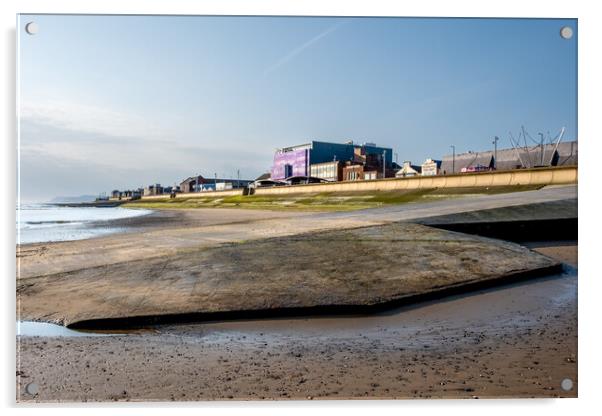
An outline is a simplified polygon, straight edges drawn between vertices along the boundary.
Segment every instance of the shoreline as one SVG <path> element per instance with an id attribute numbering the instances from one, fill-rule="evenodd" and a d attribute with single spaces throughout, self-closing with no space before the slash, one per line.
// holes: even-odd
<path id="1" fill-rule="evenodd" d="M 71 217 L 65 217 L 65 211 L 52 211 L 41 219 L 36 215 L 26 220 L 22 219 L 21 214 L 17 215 L 16 244 L 17 251 L 45 244 L 47 245 L 88 240 L 136 231 L 129 228 L 151 223 L 145 217 L 155 214 L 155 210 L 147 209 L 140 210 L 136 209 L 121 208 L 119 209 L 130 213 L 125 214 L 120 212 L 110 211 L 113 215 L 105 219 L 106 215 L 98 215 L 84 214 L 76 208 L 92 208 L 90 207 L 73 207 L 75 214 L 71 213 Z M 46 209 L 33 208 L 33 212 L 47 212 Z M 109 210 L 103 209 L 99 213 L 106 214 Z M 19 244 L 19 237 L 27 241 Z"/>

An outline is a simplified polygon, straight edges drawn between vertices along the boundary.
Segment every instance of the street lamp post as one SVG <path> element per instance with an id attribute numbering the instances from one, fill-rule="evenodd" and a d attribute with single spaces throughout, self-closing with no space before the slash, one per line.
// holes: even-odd
<path id="1" fill-rule="evenodd" d="M 453 151 L 452 158 L 452 174 L 456 173 L 455 172 L 455 145 L 451 145 L 450 147 L 451 147 Z"/>
<path id="2" fill-rule="evenodd" d="M 494 170 L 497 170 L 497 143 L 499 139 L 498 135 L 497 137 L 496 135 L 493 142 L 494 146 Z"/>
<path id="3" fill-rule="evenodd" d="M 544 134 L 540 132 L 539 134 L 541 139 L 541 145 L 540 143 L 541 149 L 541 160 L 540 165 L 543 166 L 544 162 L 544 142 L 545 142 L 544 138 Z"/>
<path id="4" fill-rule="evenodd" d="M 310 149 L 307 149 L 306 152 L 306 184 L 309 184 L 310 182 L 311 166 L 310 153 Z"/>

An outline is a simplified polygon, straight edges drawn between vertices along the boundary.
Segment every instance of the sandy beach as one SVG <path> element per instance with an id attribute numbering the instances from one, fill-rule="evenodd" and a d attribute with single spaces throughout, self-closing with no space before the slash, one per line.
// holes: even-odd
<path id="1" fill-rule="evenodd" d="M 309 316 L 150 326 L 130 332 L 100 336 L 66 337 L 18 336 L 17 397 L 18 401 L 116 401 L 225 400 L 404 398 L 577 397 L 577 241 L 527 243 L 526 247 L 565 264 L 563 273 L 408 305 L 369 315 Z M 172 255 L 183 250 L 217 247 L 225 242 L 258 240 L 332 229 L 379 225 L 394 221 L 468 211 L 476 207 L 462 200 L 398 209 L 373 210 L 371 216 L 354 213 L 333 213 L 321 214 L 227 209 L 163 212 L 126 220 L 129 232 L 87 240 L 21 246 L 17 257 L 21 278 L 44 278 L 54 273 L 77 273 L 84 261 L 88 268 L 111 267 L 125 261 L 154 259 L 159 249 L 162 255 Z M 563 199 L 573 191 L 562 190 L 557 194 L 540 191 L 518 197 L 498 195 L 480 200 L 483 208 L 550 200 Z M 24 390 L 30 382 L 40 387 L 34 396 Z M 573 382 L 572 390 L 562 390 L 561 381 L 568 378 Z"/>

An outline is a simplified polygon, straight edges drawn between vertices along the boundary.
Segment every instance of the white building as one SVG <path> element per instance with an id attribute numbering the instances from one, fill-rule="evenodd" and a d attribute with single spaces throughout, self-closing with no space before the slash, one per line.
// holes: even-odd
<path id="1" fill-rule="evenodd" d="M 441 165 L 441 161 L 430 159 L 432 158 L 427 158 L 421 167 L 421 172 L 422 176 L 435 176 L 439 174 Z"/>
<path id="2" fill-rule="evenodd" d="M 421 166 L 412 165 L 410 161 L 404 161 L 403 164 L 402 168 L 397 171 L 395 176 L 397 177 L 395 178 L 411 177 L 420 175 Z"/>

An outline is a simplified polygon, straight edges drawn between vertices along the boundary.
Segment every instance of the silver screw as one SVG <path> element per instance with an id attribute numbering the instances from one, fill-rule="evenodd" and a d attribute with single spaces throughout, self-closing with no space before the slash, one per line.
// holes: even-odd
<path id="1" fill-rule="evenodd" d="M 38 33 L 39 27 L 37 23 L 33 22 L 28 22 L 25 27 L 25 31 L 30 35 L 34 35 Z"/>
<path id="2" fill-rule="evenodd" d="M 569 26 L 565 26 L 561 28 L 560 33 L 561 37 L 564 39 L 571 39 L 573 35 L 573 31 L 571 27 Z"/>
<path id="3" fill-rule="evenodd" d="M 35 383 L 30 383 L 28 384 L 27 384 L 25 389 L 27 393 L 33 396 L 37 395 L 39 391 L 39 386 Z"/>
<path id="4" fill-rule="evenodd" d="M 561 384 L 561 388 L 566 391 L 568 391 L 572 390 L 573 386 L 573 383 L 571 379 L 567 378 L 566 378 L 562 380 Z"/>

